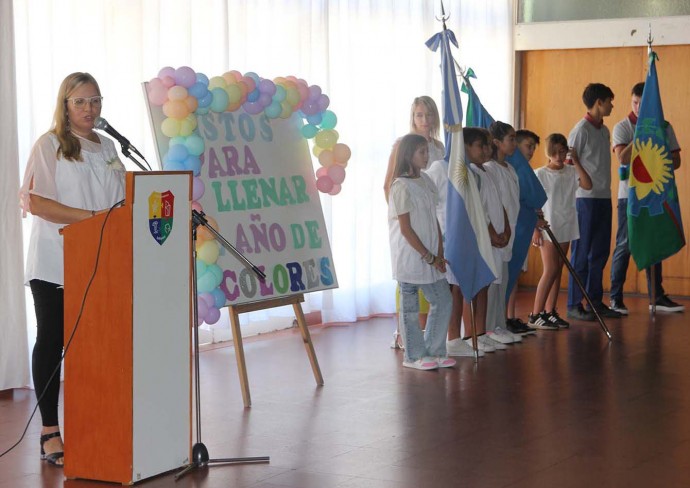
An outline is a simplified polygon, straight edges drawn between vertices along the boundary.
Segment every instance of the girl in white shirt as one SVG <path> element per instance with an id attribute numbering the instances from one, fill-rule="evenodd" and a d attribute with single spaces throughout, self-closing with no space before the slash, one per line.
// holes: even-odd
<path id="1" fill-rule="evenodd" d="M 555 246 L 559 245 L 567 256 L 570 241 L 580 238 L 576 208 L 576 192 L 578 187 L 586 191 L 592 188 L 591 178 L 581 165 L 577 153 L 573 147 L 569 149 L 564 135 L 556 133 L 547 136 L 545 150 L 548 161 L 547 165 L 536 170 L 535 174 L 542 184 L 548 197 L 546 204 L 543 208 L 544 218 L 549 224 L 557 242 L 552 242 L 541 229 L 535 229 L 532 240 L 532 245 L 540 248 L 543 265 L 543 272 L 537 287 L 533 311 L 529 316 L 529 325 L 537 328 L 554 330 L 569 327 L 568 322 L 559 317 L 556 307 L 560 286 L 563 262 Z M 565 165 L 567 153 L 570 153 L 573 165 Z"/>
<path id="2" fill-rule="evenodd" d="M 32 371 L 36 395 L 44 394 L 39 404 L 42 419 L 41 444 L 41 458 L 53 465 L 63 466 L 63 446 L 58 423 L 58 402 L 60 382 L 60 364 L 63 346 L 64 325 L 63 320 L 63 274 L 63 240 L 58 230 L 66 225 L 90 218 L 98 213 L 104 212 L 124 197 L 124 168 L 111 141 L 93 132 L 95 119 L 101 114 L 102 97 L 97 82 L 90 74 L 77 72 L 67 76 L 60 86 L 52 129 L 38 139 L 32 150 L 20 192 L 20 204 L 25 214 L 29 211 L 33 216 L 32 229 L 27 259 L 26 280 L 32 291 L 37 319 L 37 336 L 32 358 Z"/>
<path id="3" fill-rule="evenodd" d="M 390 194 L 388 216 L 393 276 L 399 283 L 401 299 L 399 326 L 403 338 L 404 350 L 403 367 L 425 370 L 454 366 L 455 361 L 446 355 L 446 337 L 451 310 L 451 297 L 448 283 L 445 278 L 446 262 L 443 256 L 443 245 L 440 228 L 436 216 L 437 191 L 435 185 L 427 175 L 421 172 L 428 164 L 428 146 L 425 138 L 414 133 L 403 137 L 397 151 Z M 430 305 L 425 332 L 420 331 L 418 293 L 421 288 Z"/>

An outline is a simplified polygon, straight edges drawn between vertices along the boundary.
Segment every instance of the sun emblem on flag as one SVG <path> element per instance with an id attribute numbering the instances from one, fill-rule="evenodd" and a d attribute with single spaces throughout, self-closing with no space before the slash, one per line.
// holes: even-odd
<path id="1" fill-rule="evenodd" d="M 672 162 L 665 147 L 654 144 L 650 137 L 646 142 L 641 143 L 637 139 L 634 145 L 631 159 L 630 178 L 630 187 L 634 188 L 638 200 L 642 200 L 653 191 L 657 195 L 661 194 L 664 188 L 664 184 L 669 182 L 672 177 Z"/>

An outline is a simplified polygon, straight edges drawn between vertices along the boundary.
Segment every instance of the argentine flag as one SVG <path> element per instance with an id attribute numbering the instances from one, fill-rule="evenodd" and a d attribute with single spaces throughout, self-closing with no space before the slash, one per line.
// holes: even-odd
<path id="1" fill-rule="evenodd" d="M 458 46 L 454 33 L 444 27 L 444 30 L 430 38 L 425 44 L 434 52 L 441 46 L 443 89 L 443 119 L 445 132 L 446 158 L 449 164 L 446 221 L 445 252 L 450 268 L 457 280 L 464 298 L 471 299 L 482 289 L 494 281 L 496 273 L 484 210 L 482 206 L 476 181 L 466 162 L 462 126 L 462 106 L 453 58 L 450 48 L 450 42 Z"/>

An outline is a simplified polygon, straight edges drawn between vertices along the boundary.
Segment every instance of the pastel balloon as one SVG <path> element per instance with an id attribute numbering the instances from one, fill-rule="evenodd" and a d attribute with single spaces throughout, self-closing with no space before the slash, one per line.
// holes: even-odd
<path id="1" fill-rule="evenodd" d="M 197 258 L 196 261 L 196 266 L 197 278 L 202 275 L 206 273 L 207 265 L 205 262 Z"/>
<path id="2" fill-rule="evenodd" d="M 259 113 L 263 110 L 263 107 L 257 102 L 252 102 L 248 101 L 242 105 L 244 109 L 248 114 L 255 115 Z"/>
<path id="3" fill-rule="evenodd" d="M 321 128 L 326 129 L 334 129 L 337 124 L 337 118 L 334 112 L 329 110 L 325 110 L 322 115 Z"/>
<path id="4" fill-rule="evenodd" d="M 242 97 L 242 90 L 238 83 L 234 83 L 228 85 L 225 89 L 228 95 L 230 103 L 237 103 Z"/>
<path id="5" fill-rule="evenodd" d="M 332 151 L 328 150 L 324 150 L 318 155 L 319 163 L 324 167 L 328 167 L 334 164 L 334 159 Z"/>
<path id="6" fill-rule="evenodd" d="M 280 115 L 282 111 L 282 107 L 279 102 L 276 101 L 272 101 L 265 109 L 265 113 L 268 118 L 273 119 L 278 118 Z"/>
<path id="7" fill-rule="evenodd" d="M 214 299 L 214 305 L 216 308 L 220 308 L 224 306 L 226 302 L 226 297 L 223 291 L 219 288 L 215 288 L 211 293 Z"/>
<path id="8" fill-rule="evenodd" d="M 319 129 L 314 125 L 310 124 L 309 124 L 302 126 L 301 131 L 303 137 L 308 139 L 312 138 L 317 134 Z"/>
<path id="9" fill-rule="evenodd" d="M 197 296 L 197 315 L 199 319 L 203 318 L 205 320 L 206 315 L 208 311 L 208 305 L 205 300 L 201 299 L 199 294 L 199 296 Z M 211 292 L 209 290 L 202 293 L 202 294 Z M 204 288 L 208 288 L 205 285 Z M 198 280 L 198 284 L 200 280 Z"/>
<path id="10" fill-rule="evenodd" d="M 282 108 L 281 112 L 280 117 L 281 118 L 285 119 L 290 117 L 293 111 L 291 106 L 287 100 L 280 103 Z"/>
<path id="11" fill-rule="evenodd" d="M 188 96 L 188 92 L 186 88 L 182 86 L 174 86 L 168 89 L 168 98 L 171 100 L 184 100 Z"/>
<path id="12" fill-rule="evenodd" d="M 215 88 L 224 88 L 228 85 L 227 84 L 226 80 L 221 76 L 214 76 L 209 80 L 208 89 L 212 91 Z"/>
<path id="13" fill-rule="evenodd" d="M 166 136 L 171 138 L 180 135 L 180 121 L 173 118 L 166 118 L 161 124 L 161 132 Z"/>
<path id="14" fill-rule="evenodd" d="M 248 93 L 254 91 L 256 88 L 256 80 L 253 78 L 245 75 L 242 79 L 242 81 L 246 84 L 248 89 Z"/>
<path id="15" fill-rule="evenodd" d="M 191 114 L 180 122 L 180 127 L 180 132 L 179 132 L 181 136 L 187 136 L 191 135 L 194 130 L 196 129 L 197 125 L 196 118 Z"/>
<path id="16" fill-rule="evenodd" d="M 318 99 L 317 104 L 319 108 L 320 113 L 321 112 L 325 111 L 328 107 L 330 103 L 330 100 L 328 96 L 324 94 L 321 94 Z"/>
<path id="17" fill-rule="evenodd" d="M 316 186 L 318 190 L 324 193 L 327 193 L 332 190 L 332 189 L 334 185 L 333 181 L 326 175 L 326 176 L 319 177 L 316 182 Z"/>
<path id="18" fill-rule="evenodd" d="M 321 123 L 322 117 L 321 113 L 317 112 L 312 115 L 310 115 L 306 117 L 308 122 L 313 125 L 318 125 Z"/>
<path id="19" fill-rule="evenodd" d="M 329 149 L 334 146 L 337 142 L 338 137 L 336 131 L 328 129 L 330 130 L 322 130 L 317 133 L 315 137 L 315 141 L 317 145 L 325 149 Z"/>
<path id="20" fill-rule="evenodd" d="M 315 175 L 317 178 L 327 175 L 327 172 L 328 168 L 321 166 L 323 167 L 320 167 L 316 170 Z"/>
<path id="21" fill-rule="evenodd" d="M 315 101 L 308 100 L 304 103 L 303 103 L 301 108 L 305 115 L 310 116 L 316 114 L 318 111 L 318 105 Z"/>
<path id="22" fill-rule="evenodd" d="M 258 98 L 258 102 L 262 107 L 266 107 L 272 103 L 272 99 L 270 95 L 266 93 L 261 93 L 260 91 L 260 94 Z"/>
<path id="23" fill-rule="evenodd" d="M 197 82 L 200 83 L 201 83 L 206 86 L 208 86 L 209 82 L 209 79 L 205 74 L 201 73 L 196 73 L 195 77 Z"/>
<path id="24" fill-rule="evenodd" d="M 312 154 L 318 158 L 322 151 L 323 153 L 324 149 L 319 146 L 315 144 L 312 149 Z"/>
<path id="25" fill-rule="evenodd" d="M 170 146 L 169 150 L 165 157 L 166 160 L 173 161 L 183 162 L 189 155 L 187 148 L 184 144 L 176 144 Z"/>
<path id="26" fill-rule="evenodd" d="M 168 161 L 164 159 L 163 164 L 163 169 L 166 171 L 185 171 L 186 169 L 183 162 L 175 161 Z"/>
<path id="27" fill-rule="evenodd" d="M 193 183 L 192 192 L 193 200 L 199 200 L 203 195 L 205 191 L 205 185 L 203 181 L 200 177 L 193 178 Z"/>
<path id="28" fill-rule="evenodd" d="M 259 90 L 263 93 L 265 93 L 272 97 L 276 92 L 276 87 L 272 80 L 266 79 L 262 79 L 259 83 Z"/>
<path id="29" fill-rule="evenodd" d="M 193 134 L 185 139 L 184 143 L 190 155 L 199 156 L 203 153 L 205 144 L 203 139 L 199 135 Z"/>
<path id="30" fill-rule="evenodd" d="M 344 180 L 346 175 L 345 170 L 342 166 L 333 164 L 335 165 L 328 167 L 328 175 L 335 185 L 341 184 Z"/>
<path id="31" fill-rule="evenodd" d="M 221 268 L 216 264 L 210 264 L 207 269 L 207 274 L 211 274 L 213 277 L 213 281 L 214 285 L 212 288 L 216 287 L 222 282 L 223 276 L 223 272 Z"/>
<path id="32" fill-rule="evenodd" d="M 254 102 L 258 101 L 261 94 L 260 93 L 257 89 L 255 89 L 247 94 L 247 101 L 250 102 Z"/>
<path id="33" fill-rule="evenodd" d="M 180 100 L 169 100 L 163 104 L 163 112 L 167 117 L 171 117 L 177 119 L 183 119 L 189 114 L 189 110 L 187 106 L 184 101 Z"/>
<path id="34" fill-rule="evenodd" d="M 184 102 L 187 108 L 188 112 L 195 112 L 198 107 L 198 101 L 195 97 L 190 95 L 190 96 L 185 97 Z"/>
<path id="35" fill-rule="evenodd" d="M 167 76 L 168 77 L 174 77 L 175 71 L 175 69 L 169 66 L 168 66 L 161 68 L 158 73 L 158 78 L 162 79 Z"/>
<path id="36" fill-rule="evenodd" d="M 215 112 L 224 112 L 228 106 L 229 98 L 227 92 L 222 88 L 212 88 L 211 92 L 213 96 L 213 101 L 211 102 L 210 109 Z"/>
<path id="37" fill-rule="evenodd" d="M 209 91 L 207 90 L 205 94 L 200 98 L 198 100 L 198 106 L 201 108 L 209 108 L 211 104 L 213 101 L 213 94 Z"/>
<path id="38" fill-rule="evenodd" d="M 198 236 L 203 236 L 206 240 L 210 240 L 216 238 L 208 229 L 206 225 L 199 227 L 197 232 Z M 207 214 L 205 218 L 209 221 L 207 225 L 212 227 L 217 231 L 219 231 L 217 221 L 212 217 Z"/>
<path id="39" fill-rule="evenodd" d="M 204 84 L 200 82 L 197 82 L 188 89 L 188 93 L 198 99 L 205 95 L 208 90 L 207 89 L 207 85 Z"/>
<path id="40" fill-rule="evenodd" d="M 202 300 L 206 303 L 207 307 L 211 307 L 215 306 L 215 301 L 213 296 L 211 292 L 204 292 L 206 293 L 201 293 L 197 295 L 199 300 L 201 301 Z"/>
<path id="41" fill-rule="evenodd" d="M 287 89 L 286 95 L 286 99 L 285 99 L 290 105 L 295 106 L 300 100 L 299 92 L 295 89 L 289 88 L 291 89 Z"/>
<path id="42" fill-rule="evenodd" d="M 219 254 L 219 246 L 215 240 L 209 240 L 203 243 L 203 244 L 197 252 L 198 258 L 208 264 L 213 264 L 217 261 Z"/>
<path id="43" fill-rule="evenodd" d="M 218 308 L 214 307 L 209 307 L 206 314 L 205 318 L 205 322 L 210 325 L 217 323 L 220 318 L 220 311 Z"/>
<path id="44" fill-rule="evenodd" d="M 345 144 L 341 143 L 334 144 L 333 151 L 334 157 L 337 163 L 347 163 L 351 156 L 351 151 L 349 147 Z"/>
<path id="45" fill-rule="evenodd" d="M 275 89 L 275 93 L 273 96 L 273 100 L 280 102 L 281 102 L 285 99 L 286 95 L 286 91 L 284 87 L 279 85 L 276 85 Z"/>
<path id="46" fill-rule="evenodd" d="M 216 265 L 212 265 L 207 268 L 206 272 L 202 275 L 198 276 L 197 281 L 197 289 L 198 293 L 203 293 L 210 292 L 216 287 L 215 282 L 215 275 L 210 271 L 210 267 Z M 204 309 L 204 314 L 205 316 L 206 309 Z"/>
<path id="47" fill-rule="evenodd" d="M 341 185 L 339 184 L 334 184 L 333 188 L 328 192 L 329 195 L 334 196 L 341 192 Z"/>
<path id="48" fill-rule="evenodd" d="M 183 163 L 186 170 L 192 171 L 194 176 L 200 176 L 201 164 L 200 158 L 196 156 L 190 155 Z"/>
<path id="49" fill-rule="evenodd" d="M 306 83 L 297 83 L 296 87 L 300 97 L 300 101 L 301 99 L 303 101 L 308 99 L 309 95 L 309 89 Z"/>
<path id="50" fill-rule="evenodd" d="M 149 83 L 147 87 L 147 95 L 150 103 L 156 106 L 160 106 L 164 104 L 167 99 L 167 93 L 168 89 L 164 86 L 161 80 L 157 78 L 153 78 Z"/>
<path id="51" fill-rule="evenodd" d="M 308 98 L 315 101 L 319 98 L 322 93 L 322 92 L 321 88 L 317 85 L 313 85 L 308 88 Z"/>
<path id="52" fill-rule="evenodd" d="M 196 81 L 196 75 L 193 69 L 187 66 L 184 66 L 176 69 L 174 74 L 174 78 L 177 84 L 187 88 L 193 85 Z"/>
<path id="53" fill-rule="evenodd" d="M 169 88 L 175 85 L 175 81 L 173 77 L 171 76 L 163 76 L 161 78 L 163 85 L 167 88 Z"/>

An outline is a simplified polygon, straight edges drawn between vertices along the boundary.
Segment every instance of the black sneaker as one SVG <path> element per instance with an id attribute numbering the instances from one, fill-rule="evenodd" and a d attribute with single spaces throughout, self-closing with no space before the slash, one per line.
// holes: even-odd
<path id="1" fill-rule="evenodd" d="M 593 312 L 584 309 L 584 308 L 580 303 L 576 307 L 568 309 L 567 313 L 567 317 L 576 320 L 592 322 L 596 320 L 596 318 Z"/>
<path id="2" fill-rule="evenodd" d="M 549 321 L 556 325 L 560 328 L 569 328 L 570 324 L 562 318 L 561 318 L 556 309 L 555 309 L 551 312 L 546 312 L 549 317 Z"/>
<path id="3" fill-rule="evenodd" d="M 657 299 L 656 304 L 656 310 L 666 312 L 681 312 L 685 310 L 684 306 L 671 300 L 666 294 Z M 650 311 L 652 307 L 650 304 Z"/>
<path id="4" fill-rule="evenodd" d="M 628 315 L 629 313 L 628 309 L 624 303 L 622 298 L 618 299 L 616 298 L 612 298 L 610 302 L 610 308 L 613 310 L 618 312 L 623 315 Z"/>
<path id="5" fill-rule="evenodd" d="M 596 310 L 601 317 L 606 318 L 621 318 L 622 314 L 619 312 L 608 307 L 602 303 L 596 306 Z"/>
<path id="6" fill-rule="evenodd" d="M 536 329 L 530 327 L 524 322 L 519 318 L 509 318 L 506 322 L 506 327 L 511 333 L 524 335 L 531 334 L 536 334 Z"/>
<path id="7" fill-rule="evenodd" d="M 528 326 L 544 330 L 557 330 L 560 328 L 550 321 L 547 312 L 542 312 L 538 314 L 529 314 L 528 319 Z"/>

